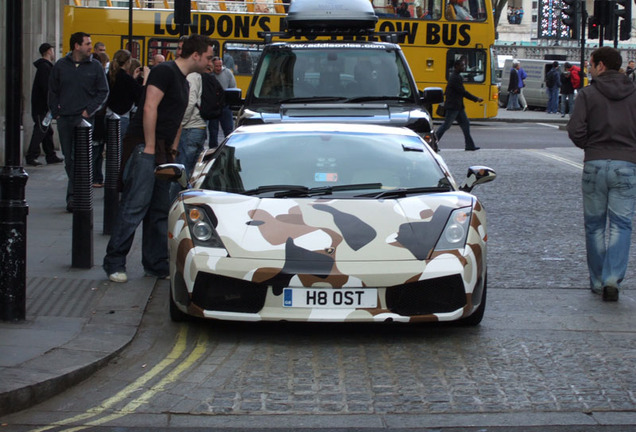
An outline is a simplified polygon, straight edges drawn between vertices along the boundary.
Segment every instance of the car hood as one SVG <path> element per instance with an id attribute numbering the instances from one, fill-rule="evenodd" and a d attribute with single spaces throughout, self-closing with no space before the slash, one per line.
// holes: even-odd
<path id="1" fill-rule="evenodd" d="M 395 105 L 388 103 L 295 103 L 289 104 L 262 106 L 244 110 L 241 114 L 241 124 L 297 122 L 309 122 L 366 123 L 401 127 L 406 126 L 419 132 L 429 132 L 431 128 L 429 122 L 430 118 L 427 112 L 414 104 L 402 105 Z"/>
<path id="2" fill-rule="evenodd" d="M 217 192 L 201 192 L 183 195 L 187 204 L 208 205 L 218 222 L 216 229 L 230 257 L 298 261 L 334 260 L 341 261 L 386 261 L 388 256 L 395 260 L 423 260 L 429 257 L 453 209 L 471 206 L 477 201 L 471 195 L 461 192 L 422 195 L 397 199 L 377 199 L 261 198 Z"/>

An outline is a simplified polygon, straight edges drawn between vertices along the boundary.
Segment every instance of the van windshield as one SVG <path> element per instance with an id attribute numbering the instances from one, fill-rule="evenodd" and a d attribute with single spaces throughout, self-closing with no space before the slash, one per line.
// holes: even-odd
<path id="1" fill-rule="evenodd" d="M 265 56 L 255 81 L 254 96 L 257 100 L 270 102 L 290 101 L 294 99 L 317 98 L 324 100 L 330 98 L 345 100 L 360 98 L 367 100 L 378 98 L 401 100 L 403 98 L 411 99 L 414 95 L 403 59 L 396 50 L 388 50 L 383 47 L 374 49 L 367 46 L 339 48 L 327 46 L 323 44 L 308 44 L 303 48 L 285 46 L 276 50 L 270 50 Z"/>

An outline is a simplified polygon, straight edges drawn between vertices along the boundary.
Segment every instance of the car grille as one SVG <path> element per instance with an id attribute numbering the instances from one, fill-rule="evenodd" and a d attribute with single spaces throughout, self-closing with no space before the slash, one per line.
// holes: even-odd
<path id="1" fill-rule="evenodd" d="M 192 296 L 192 302 L 206 310 L 249 313 L 257 313 L 263 308 L 267 292 L 267 286 L 237 279 L 216 275 L 200 272 L 197 276 Z"/>
<path id="2" fill-rule="evenodd" d="M 445 277 L 421 281 L 387 288 L 386 295 L 387 307 L 393 312 L 402 316 L 425 315 L 436 313 L 442 313 L 454 311 L 465 306 L 467 302 L 463 281 L 460 275 L 454 275 Z"/>

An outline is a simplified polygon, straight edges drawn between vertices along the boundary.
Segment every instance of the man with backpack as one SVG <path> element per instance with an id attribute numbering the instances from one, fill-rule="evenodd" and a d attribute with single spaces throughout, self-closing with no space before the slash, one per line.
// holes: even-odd
<path id="1" fill-rule="evenodd" d="M 545 80 L 546 85 L 546 89 L 548 96 L 548 103 L 546 112 L 549 114 L 554 114 L 558 113 L 559 90 L 561 83 L 558 61 L 554 61 L 551 69 L 547 72 Z"/>
<path id="2" fill-rule="evenodd" d="M 211 119 L 208 123 L 210 134 L 209 147 L 213 148 L 218 145 L 219 121 L 225 137 L 233 131 L 233 114 L 229 106 L 223 104 L 220 117 Z M 220 84 L 224 90 L 228 88 L 236 88 L 236 81 L 234 75 L 231 70 L 223 66 L 223 60 L 219 57 L 214 57 L 213 62 L 213 72 L 212 74 Z"/>

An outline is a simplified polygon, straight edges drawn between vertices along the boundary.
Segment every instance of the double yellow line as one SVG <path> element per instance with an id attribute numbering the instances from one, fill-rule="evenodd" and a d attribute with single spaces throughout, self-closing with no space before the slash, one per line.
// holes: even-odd
<path id="1" fill-rule="evenodd" d="M 111 413 L 105 415 L 106 410 L 110 410 L 115 406 L 131 396 L 133 392 L 137 392 L 174 363 L 182 357 L 187 347 L 187 339 L 188 325 L 181 325 L 175 345 L 169 354 L 159 363 L 146 373 L 98 406 L 90 409 L 86 412 L 41 428 L 35 429 L 29 432 L 43 432 L 54 428 L 84 423 L 80 426 L 74 426 L 63 431 L 68 432 L 74 432 L 101 425 L 113 420 L 135 413 L 138 408 L 147 403 L 158 394 L 162 392 L 168 384 L 175 382 L 179 376 L 201 358 L 207 349 L 207 338 L 202 332 L 199 336 L 196 345 L 190 354 L 173 369 L 154 385 L 120 409 L 116 409 Z"/>

